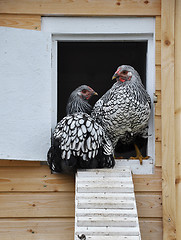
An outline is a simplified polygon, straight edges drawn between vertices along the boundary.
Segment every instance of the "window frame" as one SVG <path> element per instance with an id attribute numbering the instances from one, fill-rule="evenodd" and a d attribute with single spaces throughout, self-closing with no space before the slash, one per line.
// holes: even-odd
<path id="1" fill-rule="evenodd" d="M 146 88 L 151 98 L 152 102 L 152 109 L 149 123 L 147 153 L 153 160 L 155 163 L 155 139 L 154 116 L 155 110 L 153 102 L 154 98 L 155 88 L 155 17 L 129 17 L 131 18 L 123 17 L 42 17 L 42 31 L 50 32 L 52 36 L 52 96 L 52 123 L 51 125 L 53 130 L 57 123 L 57 54 L 58 42 L 65 41 L 94 41 L 92 42 L 101 41 L 113 42 L 116 41 L 147 41 L 147 52 L 146 75 Z"/>

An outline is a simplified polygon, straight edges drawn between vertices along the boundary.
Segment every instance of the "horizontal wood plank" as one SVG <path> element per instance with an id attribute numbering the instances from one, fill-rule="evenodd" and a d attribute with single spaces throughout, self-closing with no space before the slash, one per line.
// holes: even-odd
<path id="1" fill-rule="evenodd" d="M 87 236 L 86 239 L 89 240 L 140 240 L 140 237 L 138 236 L 129 236 L 129 238 L 124 236 Z M 79 240 L 80 238 L 77 237 L 75 240 Z"/>
<path id="2" fill-rule="evenodd" d="M 27 167 L 32 166 L 40 166 L 41 162 L 40 164 L 40 161 L 30 161 L 14 160 L 0 160 L 0 167 L 4 166 L 5 167 L 10 167 L 14 166 L 12 167 L 22 166 L 20 167 L 25 166 Z"/>
<path id="3" fill-rule="evenodd" d="M 59 193 L 25 193 L 27 194 L 21 193 L 0 193 L 0 217 L 73 217 L 74 215 L 74 199 L 75 197 L 73 191 L 72 193 L 66 192 L 61 192 Z"/>
<path id="4" fill-rule="evenodd" d="M 161 11 L 161 5 L 160 0 L 139 1 L 139 0 L 132 1 L 132 0 L 113 1 L 107 0 L 98 0 L 100 1 L 95 0 L 91 1 L 82 0 L 74 1 L 76 0 L 71 1 L 67 0 L 62 1 L 50 0 L 45 1 L 39 0 L 25 0 L 13 1 L 5 0 L 0 2 L 0 13 L 17 14 L 23 14 L 54 15 L 89 15 L 87 16 L 98 15 L 123 16 L 128 15 L 141 16 L 139 15 L 148 16 L 153 16 L 160 15 Z"/>
<path id="5" fill-rule="evenodd" d="M 73 233 L 74 225 L 74 218 L 44 218 L 46 219 L 38 218 L 13 218 L 11 219 L 0 219 L 0 226 L 1 238 L 4 240 L 22 240 L 26 239 L 31 240 L 39 239 L 48 240 L 74 240 L 74 231 Z M 142 240 L 162 240 L 162 221 L 158 219 L 159 220 L 147 219 L 145 220 L 140 218 L 139 222 L 142 236 Z M 108 237 L 104 236 L 104 238 L 97 237 L 91 238 L 86 238 L 89 240 L 111 240 L 109 236 Z M 120 239 L 116 236 L 113 240 L 126 240 L 124 239 Z"/>
<path id="6" fill-rule="evenodd" d="M 141 217 L 162 217 L 162 198 L 161 193 L 159 194 L 152 193 L 148 194 L 149 193 L 143 194 L 138 193 L 134 196 L 136 196 L 136 203 L 138 212 L 138 216 Z"/>
<path id="7" fill-rule="evenodd" d="M 149 219 L 145 220 L 143 219 L 139 219 L 139 223 L 140 227 L 142 240 L 160 240 L 164 239 L 162 237 L 163 228 L 162 230 L 162 220 L 157 220 Z"/>
<path id="8" fill-rule="evenodd" d="M 137 218 L 135 217 L 105 217 L 100 215 L 99 217 L 77 217 L 77 226 L 79 227 L 83 226 L 82 227 L 90 226 L 91 227 L 101 227 L 105 226 L 118 227 L 136 227 L 137 225 Z"/>
<path id="9" fill-rule="evenodd" d="M 64 193 L 58 193 L 0 193 L 0 217 L 74 217 L 74 193 L 62 192 Z M 136 199 L 139 217 L 162 217 L 161 195 L 153 193 L 153 194 L 145 194 L 136 193 Z"/>
<path id="10" fill-rule="evenodd" d="M 74 218 L 44 218 L 46 219 L 33 218 L 27 219 L 29 218 L 22 219 L 16 218 L 14 219 L 0 219 L 0 235 L 2 240 L 22 240 L 26 239 L 31 240 L 61 240 L 73 240 L 74 238 Z"/>
<path id="11" fill-rule="evenodd" d="M 137 216 L 137 212 L 136 208 L 132 209 L 77 209 L 76 214 L 76 216 L 93 217 L 91 216 L 97 217 L 102 216 L 111 218 L 112 217 L 135 217 Z"/>
<path id="12" fill-rule="evenodd" d="M 107 236 L 105 235 L 114 236 L 139 236 L 139 228 L 137 227 L 128 228 L 124 227 L 78 227 L 77 231 L 74 233 L 77 235 L 82 234 L 96 236 Z"/>
<path id="13" fill-rule="evenodd" d="M 19 191 L 74 191 L 74 176 L 71 176 L 63 174 L 51 174 L 49 167 L 45 165 L 46 166 L 34 167 L 0 167 L 0 191 L 12 191 L 10 192 Z"/>
<path id="14" fill-rule="evenodd" d="M 27 29 L 36 30 L 40 30 L 41 28 L 41 16 L 35 15 L 20 15 L 12 14 L 0 14 L 0 26 L 12 27 L 16 28 Z"/>
<path id="15" fill-rule="evenodd" d="M 145 192 L 149 191 L 153 192 L 153 191 L 157 192 L 161 192 L 162 190 L 161 170 L 161 169 L 162 168 L 155 168 L 155 174 L 151 175 L 133 175 L 134 188 L 135 192 Z"/>
<path id="16" fill-rule="evenodd" d="M 51 174 L 48 166 L 42 166 L 38 167 L 0 167 L 0 191 L 9 191 L 13 192 L 22 191 L 26 192 L 27 191 L 32 191 L 37 192 L 41 191 L 45 192 L 50 191 L 70 191 L 74 192 L 75 185 L 74 184 L 74 176 L 70 176 L 63 174 Z M 156 174 L 150 175 L 134 175 L 133 177 L 134 183 L 134 187 L 135 191 L 161 191 L 161 169 L 158 168 L 156 171 Z"/>

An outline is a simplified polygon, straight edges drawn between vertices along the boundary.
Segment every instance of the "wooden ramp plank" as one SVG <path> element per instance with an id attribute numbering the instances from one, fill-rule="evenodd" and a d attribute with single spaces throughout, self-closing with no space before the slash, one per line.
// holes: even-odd
<path id="1" fill-rule="evenodd" d="M 127 236 L 129 237 L 125 236 L 87 236 L 86 239 L 89 240 L 138 240 L 140 239 L 139 236 Z M 77 237 L 76 240 L 80 240 L 81 239 Z"/>
<path id="2" fill-rule="evenodd" d="M 114 240 L 141 240 L 135 197 L 131 171 L 129 167 L 119 167 L 120 168 L 108 169 L 99 169 L 79 170 L 76 176 L 76 186 L 75 209 L 75 240 L 81 239 L 82 234 L 86 236 L 86 239 L 95 240 L 107 239 Z"/>

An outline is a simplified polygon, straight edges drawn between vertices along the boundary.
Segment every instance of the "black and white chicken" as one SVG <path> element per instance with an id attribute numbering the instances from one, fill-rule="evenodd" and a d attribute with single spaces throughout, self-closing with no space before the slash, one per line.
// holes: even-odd
<path id="1" fill-rule="evenodd" d="M 103 129 L 95 120 L 91 118 L 89 114 L 92 108 L 88 101 L 92 96 L 97 94 L 93 89 L 86 85 L 82 85 L 72 92 L 69 98 L 66 110 L 68 115 L 61 120 L 57 125 L 54 130 L 53 135 L 52 145 L 48 152 L 47 157 L 47 161 L 50 168 L 53 172 L 57 172 L 74 173 L 79 168 L 92 168 L 113 167 L 115 163 L 113 156 L 113 150 L 111 142 L 105 133 Z"/>
<path id="2" fill-rule="evenodd" d="M 151 100 L 142 83 L 139 75 L 137 71 L 132 67 L 128 65 L 121 65 L 117 70 L 113 76 L 113 79 L 116 79 L 116 83 L 97 101 L 92 111 L 91 116 L 94 120 L 102 126 L 107 135 L 111 141 L 114 149 L 119 139 L 122 144 L 129 144 L 135 141 L 136 137 L 141 137 L 145 138 L 148 137 L 148 123 L 151 110 Z M 135 144 L 135 149 L 137 154 L 136 158 L 140 159 L 140 164 L 142 164 L 142 160 L 143 158 L 137 146 Z"/>

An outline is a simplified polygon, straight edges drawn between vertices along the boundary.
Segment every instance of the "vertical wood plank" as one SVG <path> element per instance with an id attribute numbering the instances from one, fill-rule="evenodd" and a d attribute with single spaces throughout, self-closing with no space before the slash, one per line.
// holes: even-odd
<path id="1" fill-rule="evenodd" d="M 161 68 L 161 76 L 162 98 L 162 107 L 161 105 L 162 113 L 162 172 L 163 210 L 163 240 L 174 240 L 176 236 L 176 227 L 175 190 L 175 145 L 174 122 L 174 85 L 173 87 L 174 79 L 174 30 L 175 4 L 175 0 L 162 0 L 161 9 Z"/>
<path id="2" fill-rule="evenodd" d="M 181 23 L 181 2 L 180 0 L 176 0 L 176 4 L 175 11 L 176 11 L 175 16 L 175 140 L 176 144 L 175 148 L 176 168 L 176 207 L 177 211 L 176 222 L 176 239 L 181 239 L 181 214 L 180 216 L 181 210 L 181 124 L 181 73 Z"/>

